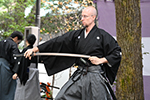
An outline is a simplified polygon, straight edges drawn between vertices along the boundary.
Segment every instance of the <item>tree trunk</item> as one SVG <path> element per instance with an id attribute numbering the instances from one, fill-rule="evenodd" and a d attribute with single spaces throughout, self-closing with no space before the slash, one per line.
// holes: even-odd
<path id="1" fill-rule="evenodd" d="M 140 0 L 115 0 L 116 18 L 116 24 L 117 36 L 117 40 L 122 49 L 122 59 L 120 67 L 117 75 L 116 94 L 118 100 L 144 100 L 143 84 L 143 80 L 142 69 L 143 68 L 142 61 L 141 41 L 141 23 L 140 4 Z"/>

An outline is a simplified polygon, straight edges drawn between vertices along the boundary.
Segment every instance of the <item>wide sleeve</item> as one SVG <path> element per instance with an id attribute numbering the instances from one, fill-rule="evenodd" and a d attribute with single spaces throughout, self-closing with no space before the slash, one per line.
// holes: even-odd
<path id="1" fill-rule="evenodd" d="M 16 43 L 12 43 L 10 51 L 11 55 L 10 53 L 11 59 L 11 63 L 14 65 L 16 62 L 16 57 L 13 56 L 13 54 L 20 54 L 20 52 Z"/>
<path id="2" fill-rule="evenodd" d="M 39 52 L 41 53 L 45 52 L 49 53 L 47 52 L 54 53 L 52 52 L 59 53 L 74 53 L 74 37 L 75 31 L 71 31 L 71 32 L 66 33 L 61 36 L 57 37 L 46 42 L 38 46 Z M 41 56 L 41 58 L 44 63 L 46 70 L 49 76 L 50 75 L 51 75 L 63 70 L 67 68 L 71 67 L 71 65 L 75 62 L 75 58 L 71 57 L 55 56 Z"/>
<path id="3" fill-rule="evenodd" d="M 104 53 L 105 57 L 108 61 L 109 62 L 109 66 L 112 67 L 116 65 L 118 63 L 120 63 L 121 59 L 121 49 L 116 40 L 111 36 L 105 36 L 104 43 L 103 41 L 104 45 L 103 43 L 104 47 Z"/>
<path id="4" fill-rule="evenodd" d="M 75 31 L 70 31 L 72 32 L 68 32 L 64 34 L 61 36 L 59 36 L 53 39 L 51 39 L 42 44 L 38 46 L 39 50 L 39 52 L 72 52 L 74 48 L 73 49 L 73 44 L 74 38 L 73 40 L 74 34 Z"/>
<path id="5" fill-rule="evenodd" d="M 19 67 L 17 66 L 19 58 L 18 60 L 18 58 L 13 56 L 13 54 L 20 54 L 20 52 L 16 43 L 12 42 L 11 46 L 10 44 L 11 47 L 9 48 L 11 48 L 9 52 L 10 52 L 10 62 L 13 67 L 12 70 L 15 74 L 17 72 Z M 9 46 L 8 45 L 8 47 L 9 47 Z"/>
<path id="6" fill-rule="evenodd" d="M 20 52 L 17 46 L 17 44 L 13 44 L 11 48 L 12 52 L 11 53 L 11 61 L 13 64 L 12 72 L 13 71 L 15 73 L 17 73 L 19 69 L 18 63 L 20 63 L 20 59 L 22 58 L 18 57 L 14 57 L 13 54 L 20 54 Z"/>
<path id="7" fill-rule="evenodd" d="M 104 64 L 104 68 L 106 72 L 106 75 L 112 85 L 114 81 L 119 67 L 121 60 L 121 49 L 116 40 L 108 33 L 103 30 L 101 31 L 103 38 L 104 57 L 107 59 L 108 63 L 106 64 Z"/>

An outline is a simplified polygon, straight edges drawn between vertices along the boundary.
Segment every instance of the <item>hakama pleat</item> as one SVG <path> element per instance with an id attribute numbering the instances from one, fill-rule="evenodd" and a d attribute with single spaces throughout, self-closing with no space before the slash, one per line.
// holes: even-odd
<path id="1" fill-rule="evenodd" d="M 99 70 L 94 70 L 86 73 L 85 74 L 86 70 L 81 68 L 80 69 L 76 71 L 66 84 L 62 87 L 60 91 L 56 97 L 55 100 L 111 100 L 110 92 L 109 91 L 105 83 L 103 78 L 100 73 Z"/>
<path id="2" fill-rule="evenodd" d="M 14 100 L 15 91 L 16 87 L 16 80 L 13 80 L 12 77 L 13 73 L 10 68 L 11 66 L 10 65 L 5 59 L 1 58 L 0 59 L 0 100 Z"/>
<path id="3" fill-rule="evenodd" d="M 17 84 L 15 96 L 15 100 L 41 100 L 40 93 L 40 89 L 39 76 L 39 72 L 37 68 L 29 68 L 29 78 L 26 83 L 25 85 L 21 84 L 19 79 L 17 80 Z"/>

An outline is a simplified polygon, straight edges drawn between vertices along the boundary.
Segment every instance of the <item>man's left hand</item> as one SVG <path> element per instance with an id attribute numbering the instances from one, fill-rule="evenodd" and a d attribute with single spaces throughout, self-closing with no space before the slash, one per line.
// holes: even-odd
<path id="1" fill-rule="evenodd" d="M 105 58 L 99 58 L 95 56 L 93 56 L 88 59 L 90 60 L 92 64 L 99 65 L 99 64 L 108 63 L 107 59 Z"/>

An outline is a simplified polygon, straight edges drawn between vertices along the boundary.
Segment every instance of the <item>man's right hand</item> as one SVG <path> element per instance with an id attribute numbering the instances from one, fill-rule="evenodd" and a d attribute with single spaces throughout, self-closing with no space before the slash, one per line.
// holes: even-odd
<path id="1" fill-rule="evenodd" d="M 38 47 L 33 47 L 35 48 L 29 49 L 24 53 L 24 55 L 25 57 L 30 59 L 31 61 L 31 57 L 34 56 L 35 53 L 39 51 Z"/>
<path id="2" fill-rule="evenodd" d="M 28 49 L 24 54 L 25 58 L 29 58 L 31 61 L 31 58 L 34 52 L 33 49 Z"/>

